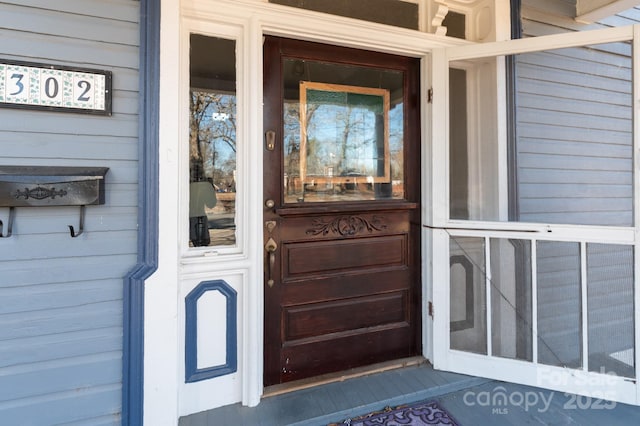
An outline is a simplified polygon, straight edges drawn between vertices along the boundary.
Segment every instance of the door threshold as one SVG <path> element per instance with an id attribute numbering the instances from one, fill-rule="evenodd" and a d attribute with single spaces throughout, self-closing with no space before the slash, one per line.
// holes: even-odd
<path id="1" fill-rule="evenodd" d="M 330 373 L 314 377 L 265 387 L 262 398 L 265 398 L 305 389 L 334 382 L 340 382 L 345 380 L 396 369 L 419 365 L 429 362 L 423 356 L 415 356 L 413 357 L 403 358 L 365 366 L 351 369 L 334 373 Z"/>

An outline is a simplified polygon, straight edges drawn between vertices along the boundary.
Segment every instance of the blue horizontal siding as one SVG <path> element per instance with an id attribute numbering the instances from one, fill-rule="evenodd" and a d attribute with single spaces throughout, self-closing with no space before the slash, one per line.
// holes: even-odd
<path id="1" fill-rule="evenodd" d="M 43 336 L 68 332 L 118 326 L 122 326 L 122 302 L 118 300 L 109 300 L 60 308 L 53 308 L 41 311 L 22 312 L 2 315 L 0 319 L 0 341 L 9 346 L 11 339 L 26 337 Z"/>
<path id="2" fill-rule="evenodd" d="M 27 61 L 37 62 L 46 60 L 64 64 L 91 67 L 119 67 L 136 69 L 138 61 L 138 50 L 136 46 L 119 45 L 115 46 L 106 42 L 88 41 L 57 36 L 47 35 L 47 43 L 42 43 L 42 36 L 34 33 L 19 33 L 10 30 L 0 29 L 0 36 L 3 40 L 3 57 L 20 58 Z M 54 61 L 51 51 L 56 52 Z"/>
<path id="3" fill-rule="evenodd" d="M 5 158 L 15 158 L 21 160 L 32 156 L 38 152 L 45 152 L 54 148 L 62 152 L 72 153 L 76 159 L 90 160 L 94 161 L 103 160 L 108 153 L 110 160 L 122 160 L 126 161 L 136 157 L 137 153 L 137 141 L 135 137 L 129 136 L 91 135 L 91 142 L 87 143 L 86 135 L 55 133 L 40 134 L 35 132 L 24 132 L 18 133 L 0 129 L 0 145 L 12 144 L 12 149 L 4 154 Z M 107 184 L 112 183 L 109 178 Z"/>
<path id="4" fill-rule="evenodd" d="M 105 39 L 110 43 L 128 45 L 137 44 L 138 34 L 137 27 L 130 22 L 117 20 L 106 16 L 100 17 L 84 16 L 80 19 L 74 14 L 52 10 L 46 10 L 7 4 L 0 15 L 0 27 L 18 32 L 36 33 L 56 37 L 64 37 L 86 41 L 96 41 L 102 43 Z"/>
<path id="5" fill-rule="evenodd" d="M 10 345 L 0 351 L 0 368 L 24 364 L 42 363 L 46 361 L 70 358 L 77 358 L 109 352 L 118 352 L 122 346 L 121 327 L 118 325 L 104 328 L 94 328 L 87 330 L 71 331 L 43 336 L 27 337 L 12 340 Z"/>
<path id="6" fill-rule="evenodd" d="M 16 260 L 0 263 L 4 277 L 0 282 L 0 288 L 8 288 L 47 284 L 78 282 L 85 282 L 89 280 L 101 280 L 121 277 L 126 269 L 124 265 L 129 264 L 135 260 L 135 253 L 125 254 L 118 253 L 109 255 L 72 258 L 76 267 L 70 268 L 67 259 L 50 258 L 37 260 L 38 268 L 33 269 L 33 259 Z"/>
<path id="7" fill-rule="evenodd" d="M 88 356 L 74 358 L 68 357 L 62 359 L 30 364 L 26 366 L 5 368 L 5 370 L 13 374 L 3 376 L 3 385 L 0 391 L 0 399 L 6 401 L 17 400 L 27 397 L 47 395 L 53 393 L 86 389 L 95 386 L 101 386 L 115 384 L 114 378 L 118 375 L 120 367 L 119 360 L 121 356 L 120 351 L 114 351 Z M 38 389 L 34 390 L 31 384 L 37 381 L 39 384 Z"/>
<path id="8" fill-rule="evenodd" d="M 628 45 L 623 42 L 604 49 L 575 48 L 530 54 L 518 55 L 516 68 L 517 82 L 517 107 L 516 116 L 517 146 L 518 204 L 520 220 L 540 222 L 606 225 L 628 225 L 632 223 L 632 182 L 633 176 L 632 143 L 631 75 Z"/>
<path id="9" fill-rule="evenodd" d="M 15 0 L 0 3 L 0 36 L 3 46 L 2 57 L 6 59 L 109 70 L 113 73 L 113 115 L 109 117 L 72 113 L 0 108 L 0 164 L 17 165 L 101 166 L 110 168 L 105 180 L 106 200 L 104 205 L 86 207 L 85 234 L 71 239 L 67 225 L 79 226 L 80 208 L 74 207 L 17 208 L 12 238 L 0 239 L 0 395 L 0 423 L 15 425 L 71 424 L 94 425 L 116 425 L 122 422 L 123 279 L 137 262 L 139 191 L 139 28 L 140 2 L 128 0 Z M 0 207 L 0 219 L 6 220 L 8 209 Z"/>
<path id="10" fill-rule="evenodd" d="M 115 426 L 121 423 L 119 399 L 122 387 L 118 384 L 110 384 L 108 385 L 87 387 L 52 393 L 35 397 L 12 400 L 6 403 L 0 402 L 0 412 L 5 420 L 9 422 L 16 421 L 10 424 L 29 426 L 52 425 L 70 425 L 76 422 L 83 425 L 91 423 L 93 419 L 99 419 L 101 423 Z"/>
<path id="11" fill-rule="evenodd" d="M 51 284 L 0 288 L 0 300 L 12 300 L 12 303 L 0 303 L 0 315 L 10 314 L 31 313 L 40 311 L 46 312 L 52 309 L 75 307 L 80 304 L 85 305 L 107 301 L 117 301 L 122 298 L 116 284 L 117 278 L 113 280 L 68 282 Z"/>
<path id="12" fill-rule="evenodd" d="M 78 114 L 74 115 L 59 113 L 50 113 L 39 111 L 31 111 L 2 109 L 3 130 L 11 132 L 24 132 L 32 134 L 48 133 L 91 136 L 99 136 L 106 135 L 124 137 L 135 137 L 138 126 L 136 115 L 115 114 L 111 117 L 98 117 Z M 57 154 L 54 146 L 51 146 L 51 155 Z M 46 155 L 47 151 L 32 154 Z M 86 143 L 92 143 L 88 139 Z"/>
<path id="13" fill-rule="evenodd" d="M 21 0 L 16 4 L 35 9 L 41 9 L 56 12 L 66 12 L 71 14 L 91 17 L 110 18 L 114 20 L 123 21 L 135 24 L 139 22 L 139 2 L 130 0 L 89 1 L 75 0 L 57 0 L 53 2 L 50 0 Z"/>
<path id="14" fill-rule="evenodd" d="M 631 51 L 631 43 L 613 43 L 583 48 L 564 49 L 517 56 L 516 112 L 518 197 L 519 220 L 535 222 L 628 226 L 633 224 L 633 177 Z M 579 248 L 575 243 L 544 243 L 538 252 L 538 322 L 539 354 L 541 362 L 579 367 L 583 356 L 594 355 L 593 363 L 613 352 L 633 347 L 633 331 L 632 250 L 628 247 L 609 245 L 589 245 L 589 255 L 587 259 L 588 312 L 581 312 L 581 278 Z M 526 0 L 523 25 L 525 37 L 553 34 L 563 32 L 633 24 L 640 21 L 640 10 L 635 8 L 589 26 L 581 26 L 570 19 L 572 15 L 550 18 L 550 22 L 540 22 L 538 18 L 546 15 L 537 2 Z M 582 340 L 581 320 L 588 319 L 589 354 L 581 354 Z M 536 9 L 540 12 L 529 17 L 527 11 Z M 589 368 L 593 370 L 599 367 L 592 364 Z"/>

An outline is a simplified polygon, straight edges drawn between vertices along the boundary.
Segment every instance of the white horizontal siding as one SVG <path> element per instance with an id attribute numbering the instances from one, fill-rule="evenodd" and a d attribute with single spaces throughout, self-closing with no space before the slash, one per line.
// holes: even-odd
<path id="1" fill-rule="evenodd" d="M 110 169 L 106 176 L 106 204 L 86 208 L 85 233 L 77 238 L 70 238 L 68 224 L 78 230 L 80 207 L 17 208 L 12 238 L 0 239 L 0 394 L 0 419 L 2 424 L 120 424 L 122 368 L 123 278 L 136 262 L 138 215 L 139 2 L 128 0 L 17 0 L 0 2 L 0 39 L 2 43 L 2 57 L 6 59 L 109 70 L 113 73 L 113 115 L 109 117 L 72 113 L 0 108 L 0 165 L 102 166 Z M 0 219 L 6 223 L 8 210 L 0 207 Z"/>

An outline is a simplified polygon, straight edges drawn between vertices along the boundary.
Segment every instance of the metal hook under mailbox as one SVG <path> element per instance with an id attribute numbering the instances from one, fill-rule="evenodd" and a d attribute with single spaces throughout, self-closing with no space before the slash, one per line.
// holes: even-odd
<path id="1" fill-rule="evenodd" d="M 9 214 L 7 226 L 7 231 L 6 235 L 2 232 L 4 232 L 4 225 L 2 221 L 1 219 L 0 221 L 0 238 L 6 238 L 11 236 L 12 234 L 12 228 L 15 215 L 15 208 L 10 206 L 9 210 Z"/>
<path id="2" fill-rule="evenodd" d="M 72 225 L 68 225 L 70 232 L 71 237 L 73 238 L 77 237 L 83 233 L 84 229 L 84 222 L 86 206 L 81 204 L 80 209 L 80 216 L 79 227 L 79 231 L 76 233 L 73 226 Z"/>

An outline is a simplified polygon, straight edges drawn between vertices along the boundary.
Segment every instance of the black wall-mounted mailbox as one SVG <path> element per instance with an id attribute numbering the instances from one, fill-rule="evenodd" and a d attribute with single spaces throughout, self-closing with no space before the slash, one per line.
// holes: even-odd
<path id="1" fill-rule="evenodd" d="M 104 180 L 108 168 L 100 167 L 67 167 L 45 166 L 0 166 L 0 206 L 9 207 L 32 206 L 71 206 L 105 204 Z"/>
<path id="2" fill-rule="evenodd" d="M 105 176 L 109 168 L 103 167 L 69 167 L 47 166 L 0 166 L 0 207 L 10 207 L 8 231 L 4 236 L 0 231 L 0 236 L 6 237 L 11 235 L 11 231 L 14 214 L 14 207 L 81 206 L 80 229 L 76 233 L 73 227 L 69 226 L 72 238 L 79 235 L 83 232 L 85 205 L 96 205 L 105 203 Z M 3 224 L 0 220 L 0 228 Z"/>

